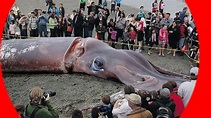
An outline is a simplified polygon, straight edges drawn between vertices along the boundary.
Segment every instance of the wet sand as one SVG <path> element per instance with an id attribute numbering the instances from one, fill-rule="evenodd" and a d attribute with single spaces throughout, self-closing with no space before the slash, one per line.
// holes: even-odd
<path id="1" fill-rule="evenodd" d="M 43 90 L 48 91 L 54 91 L 58 94 L 50 99 L 52 105 L 59 113 L 61 118 L 65 118 L 69 117 L 74 109 L 81 108 L 95 103 L 99 103 L 100 99 L 100 96 L 104 94 L 111 95 L 123 89 L 124 85 L 116 80 L 112 80 L 104 79 L 85 74 L 80 73 L 64 74 L 14 74 L 4 73 L 4 79 L 7 90 L 13 104 L 21 102 L 25 104 L 29 103 L 28 93 L 31 88 L 35 86 L 39 86 L 43 88 Z M 167 55 L 164 57 L 159 57 L 156 50 L 154 50 L 152 55 L 150 56 L 147 55 L 146 51 L 141 52 L 144 56 L 154 64 L 159 67 L 170 71 L 184 74 L 188 74 L 190 68 L 190 64 L 188 59 L 186 56 L 182 57 L 177 56 L 175 58 L 171 55 Z M 45 5 L 44 0 L 17 0 L 16 2 L 19 7 L 24 14 L 26 14 L 36 8 L 48 9 Z M 71 13 L 72 10 L 76 8 L 79 4 L 77 0 L 54 0 L 57 5 L 60 1 L 63 3 L 67 13 Z M 121 7 L 128 13 L 136 13 L 137 9 L 129 6 L 122 5 Z"/>

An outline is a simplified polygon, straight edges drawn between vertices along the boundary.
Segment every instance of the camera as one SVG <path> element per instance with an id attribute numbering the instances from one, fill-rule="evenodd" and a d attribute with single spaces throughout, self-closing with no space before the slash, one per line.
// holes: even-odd
<path id="1" fill-rule="evenodd" d="M 49 93 L 49 97 L 55 96 L 56 94 L 56 92 L 48 91 L 50 92 L 45 92 L 43 93 L 43 97 L 47 98 L 47 97 Z"/>
<path id="2" fill-rule="evenodd" d="M 56 94 L 56 92 L 48 91 L 50 92 L 44 92 L 41 100 L 41 103 L 44 104 L 46 99 L 48 96 L 49 94 L 49 97 L 55 96 Z"/>

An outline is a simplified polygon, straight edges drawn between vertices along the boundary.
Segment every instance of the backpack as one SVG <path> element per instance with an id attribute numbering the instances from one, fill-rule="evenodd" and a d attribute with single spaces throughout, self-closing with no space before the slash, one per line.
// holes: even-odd
<path id="1" fill-rule="evenodd" d="M 170 108 L 169 107 L 171 106 L 172 102 L 172 100 L 170 103 L 166 104 L 165 105 L 159 102 L 157 102 L 160 107 L 157 109 L 157 117 L 155 118 L 173 118 L 173 114 Z"/>
<path id="2" fill-rule="evenodd" d="M 35 106 L 37 107 L 33 110 L 31 115 L 29 116 L 27 112 L 28 105 L 26 106 L 25 117 L 23 118 L 34 118 L 34 117 L 36 113 L 40 108 L 39 106 Z"/>

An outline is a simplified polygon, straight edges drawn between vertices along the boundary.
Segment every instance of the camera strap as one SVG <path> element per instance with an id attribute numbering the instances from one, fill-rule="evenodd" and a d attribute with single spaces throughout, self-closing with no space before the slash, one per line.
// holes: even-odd
<path id="1" fill-rule="evenodd" d="M 36 106 L 36 108 L 35 108 L 30 116 L 30 118 L 34 118 L 34 117 L 36 113 L 40 108 L 41 107 Z"/>
<path id="2" fill-rule="evenodd" d="M 39 106 L 35 106 L 37 107 L 35 108 L 30 116 L 30 118 L 34 118 L 34 117 L 36 113 L 40 108 Z M 27 110 L 28 106 L 27 104 L 26 109 L 26 116 L 28 116 Z"/>

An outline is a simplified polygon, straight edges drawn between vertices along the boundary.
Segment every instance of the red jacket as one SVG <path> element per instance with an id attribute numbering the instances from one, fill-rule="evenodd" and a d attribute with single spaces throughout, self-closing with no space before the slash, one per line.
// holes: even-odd
<path id="1" fill-rule="evenodd" d="M 175 108 L 174 117 L 177 117 L 181 115 L 185 108 L 181 97 L 175 93 L 171 93 L 170 96 L 170 97 L 174 102 L 176 106 Z"/>
<path id="2" fill-rule="evenodd" d="M 180 38 L 185 38 L 187 34 L 188 30 L 187 32 L 187 29 L 185 25 L 181 25 L 180 28 Z"/>
<path id="3" fill-rule="evenodd" d="M 160 28 L 158 40 L 161 41 L 165 40 L 167 44 L 168 42 L 168 30 L 164 30 L 163 27 L 161 30 Z"/>
<path id="4" fill-rule="evenodd" d="M 129 34 L 131 40 L 135 40 L 137 38 L 136 33 L 135 31 L 130 31 Z"/>
<path id="5" fill-rule="evenodd" d="M 138 25 L 138 26 L 137 30 L 140 31 L 144 31 L 144 22 L 142 21 L 140 21 Z M 139 28 L 140 28 L 140 29 L 139 30 Z"/>

